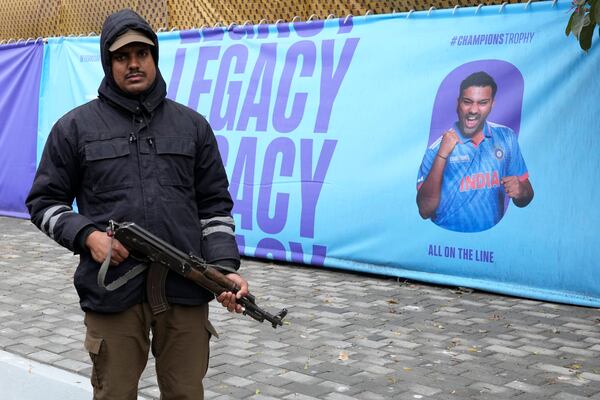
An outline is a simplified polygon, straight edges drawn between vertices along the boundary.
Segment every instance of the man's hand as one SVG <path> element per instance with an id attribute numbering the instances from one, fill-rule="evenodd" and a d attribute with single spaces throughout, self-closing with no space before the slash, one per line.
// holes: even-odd
<path id="1" fill-rule="evenodd" d="M 438 154 L 443 158 L 447 158 L 451 153 L 455 147 L 458 142 L 460 141 L 458 136 L 454 129 L 450 129 L 444 133 L 438 152 Z"/>
<path id="2" fill-rule="evenodd" d="M 239 275 L 234 273 L 229 273 L 231 274 L 226 274 L 226 277 L 233 281 L 240 289 L 235 295 L 231 292 L 223 292 L 217 297 L 217 301 L 227 308 L 229 312 L 235 312 L 239 313 L 243 312 L 243 307 L 235 301 L 238 299 L 249 294 L 248 285 L 247 281 Z"/>
<path id="3" fill-rule="evenodd" d="M 501 183 L 504 187 L 506 194 L 512 199 L 514 204 L 519 207 L 524 207 L 528 205 L 531 201 L 534 195 L 532 186 L 528 179 L 522 181 L 516 176 L 506 176 L 501 179 Z"/>
<path id="4" fill-rule="evenodd" d="M 125 260 L 129 255 L 128 251 L 117 239 L 112 239 L 112 244 L 111 239 L 105 232 L 98 231 L 94 231 L 86 237 L 85 244 L 89 249 L 93 259 L 98 263 L 102 263 L 106 258 L 112 245 L 112 252 L 110 264 L 112 266 L 116 266 Z"/>
<path id="5" fill-rule="evenodd" d="M 523 192 L 521 183 L 517 176 L 509 176 L 501 178 L 501 182 L 507 195 L 511 198 L 518 199 L 522 197 L 522 192 Z"/>

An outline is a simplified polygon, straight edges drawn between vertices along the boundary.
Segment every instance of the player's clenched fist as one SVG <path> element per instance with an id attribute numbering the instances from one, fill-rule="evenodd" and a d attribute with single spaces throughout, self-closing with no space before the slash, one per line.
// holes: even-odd
<path id="1" fill-rule="evenodd" d="M 455 129 L 450 129 L 444 133 L 438 152 L 438 155 L 445 159 L 450 155 L 456 145 L 459 141 L 458 136 L 454 130 Z"/>
<path id="2" fill-rule="evenodd" d="M 522 186 L 517 176 L 506 176 L 501 179 L 501 182 L 507 195 L 511 198 L 519 199 L 522 195 Z"/>

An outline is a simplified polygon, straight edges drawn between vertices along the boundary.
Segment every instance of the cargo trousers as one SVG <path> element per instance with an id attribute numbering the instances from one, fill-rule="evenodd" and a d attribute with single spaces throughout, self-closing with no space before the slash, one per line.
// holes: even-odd
<path id="1" fill-rule="evenodd" d="M 95 400 L 137 400 L 139 379 L 146 366 L 150 348 L 155 358 L 157 378 L 162 400 L 204 400 L 203 379 L 208 369 L 210 337 L 217 334 L 208 318 L 208 304 L 197 306 L 170 305 L 169 310 L 153 316 L 149 304 L 143 303 L 134 306 L 123 312 L 111 314 L 86 311 L 84 321 L 86 328 L 85 348 L 89 352 L 93 365 L 91 380 Z"/>

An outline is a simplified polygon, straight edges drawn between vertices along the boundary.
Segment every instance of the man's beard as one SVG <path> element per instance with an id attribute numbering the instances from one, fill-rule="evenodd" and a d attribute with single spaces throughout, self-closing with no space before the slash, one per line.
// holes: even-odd
<path id="1" fill-rule="evenodd" d="M 477 114 L 473 115 L 470 115 L 478 118 L 474 120 L 478 123 L 473 127 L 467 127 L 465 122 L 469 116 L 469 115 L 466 116 L 462 118 L 460 122 L 461 128 L 463 135 L 468 136 L 470 137 L 483 128 L 484 123 L 485 119 L 482 118 L 481 114 Z"/>

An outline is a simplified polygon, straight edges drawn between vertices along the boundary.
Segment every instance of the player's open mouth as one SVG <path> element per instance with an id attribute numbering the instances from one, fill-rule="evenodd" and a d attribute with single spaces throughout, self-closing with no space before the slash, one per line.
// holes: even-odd
<path id="1" fill-rule="evenodd" d="M 476 127 L 479 121 L 479 115 L 475 115 L 473 116 L 469 116 L 465 117 L 464 122 L 466 127 L 468 128 L 472 128 Z"/>

